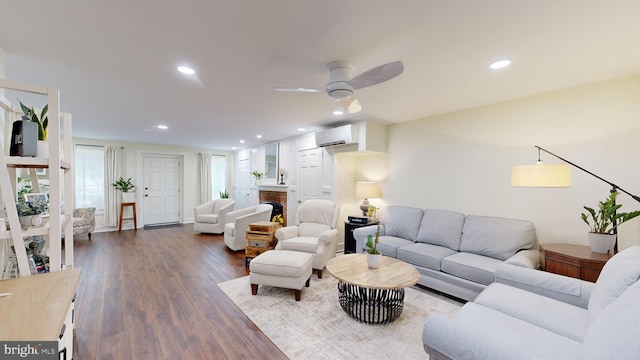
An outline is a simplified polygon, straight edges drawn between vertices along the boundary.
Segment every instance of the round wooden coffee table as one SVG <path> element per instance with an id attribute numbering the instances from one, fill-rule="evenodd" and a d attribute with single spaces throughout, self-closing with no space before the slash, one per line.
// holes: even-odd
<path id="1" fill-rule="evenodd" d="M 363 323 L 379 325 L 389 323 L 397 319 L 402 312 L 405 292 L 404 288 L 415 285 L 419 279 L 419 274 L 415 267 L 394 258 L 383 256 L 380 267 L 376 269 L 368 268 L 365 254 L 349 254 L 330 259 L 326 266 L 327 271 L 339 280 L 338 287 L 340 305 L 349 316 Z"/>

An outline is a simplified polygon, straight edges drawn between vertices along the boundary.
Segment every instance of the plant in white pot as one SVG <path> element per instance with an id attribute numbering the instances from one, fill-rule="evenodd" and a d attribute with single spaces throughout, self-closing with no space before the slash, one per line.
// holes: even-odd
<path id="1" fill-rule="evenodd" d="M 378 222 L 377 227 L 375 234 L 375 238 L 371 235 L 367 235 L 367 240 L 365 246 L 367 249 L 366 257 L 367 263 L 369 268 L 378 268 L 382 259 L 382 255 L 377 249 L 377 244 L 379 243 L 380 225 Z M 367 217 L 371 218 L 376 219 L 377 208 L 371 206 L 368 208 Z"/>
<path id="2" fill-rule="evenodd" d="M 640 211 L 635 211 L 627 213 L 618 212 L 622 205 L 616 203 L 616 197 L 620 194 L 617 192 L 612 192 L 605 201 L 599 201 L 597 210 L 586 206 L 583 207 L 589 213 L 581 213 L 581 219 L 590 227 L 589 240 L 593 251 L 600 253 L 613 253 L 616 240 L 616 235 L 613 231 L 623 223 L 640 215 Z"/>
<path id="3" fill-rule="evenodd" d="M 25 200 L 21 198 L 16 201 L 16 207 L 19 219 L 22 227 L 38 226 L 42 224 L 42 214 L 48 210 L 48 201 L 36 199 L 32 200 Z"/>
<path id="4" fill-rule="evenodd" d="M 28 107 L 25 105 L 18 99 L 21 108 L 23 113 L 22 119 L 26 121 L 30 121 L 35 122 L 38 126 L 38 138 L 37 149 L 38 157 L 48 158 L 49 156 L 48 143 L 47 145 L 48 135 L 48 119 L 47 115 L 48 109 L 48 104 L 44 106 L 39 116 L 38 116 L 33 107 Z"/>
<path id="5" fill-rule="evenodd" d="M 112 184 L 116 190 L 122 191 L 122 203 L 136 202 L 136 194 L 137 188 L 132 178 L 125 179 L 121 176 L 117 181 Z"/>

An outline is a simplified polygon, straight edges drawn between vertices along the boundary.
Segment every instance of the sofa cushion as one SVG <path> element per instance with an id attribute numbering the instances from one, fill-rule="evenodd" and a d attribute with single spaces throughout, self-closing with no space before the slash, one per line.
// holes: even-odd
<path id="1" fill-rule="evenodd" d="M 385 256 L 389 256 L 395 258 L 397 257 L 397 248 L 415 243 L 412 241 L 397 237 L 391 236 L 379 236 L 379 242 L 377 246 L 377 250 Z"/>
<path id="2" fill-rule="evenodd" d="M 468 215 L 465 220 L 459 250 L 465 252 L 483 255 L 497 259 L 506 260 L 512 256 L 519 250 L 533 248 L 535 241 L 535 229 L 532 222 L 524 220 L 510 219 L 484 216 Z"/>
<path id="3" fill-rule="evenodd" d="M 526 322 L 474 303 L 470 302 L 462 307 L 452 319 L 437 313 L 430 314 L 424 323 L 422 335 L 422 340 L 425 345 L 438 351 L 449 358 L 456 359 L 498 359 L 502 360 L 543 359 L 560 359 L 565 360 L 582 359 L 582 344 Z"/>
<path id="4" fill-rule="evenodd" d="M 418 266 L 438 271 L 440 271 L 442 259 L 456 252 L 446 247 L 423 243 L 411 243 L 411 244 L 397 248 L 397 259 L 413 265 Z"/>
<path id="5" fill-rule="evenodd" d="M 600 313 L 604 309 L 630 286 L 635 283 L 640 279 L 640 246 L 633 246 L 620 252 L 607 261 L 602 270 L 594 286 L 589 302 L 588 306 L 590 318 L 593 321 Z"/>
<path id="6" fill-rule="evenodd" d="M 216 214 L 200 214 L 202 215 L 197 215 L 195 221 L 197 223 L 204 223 L 217 224 L 218 222 L 218 215 Z"/>
<path id="7" fill-rule="evenodd" d="M 584 351 L 583 358 L 588 360 L 603 359 L 637 359 L 640 353 L 640 325 L 640 305 L 640 280 L 625 291 L 607 307 L 601 313 L 591 324 L 584 338 Z"/>
<path id="8" fill-rule="evenodd" d="M 498 264 L 502 263 L 502 261 L 489 257 L 470 253 L 457 253 L 442 259 L 442 271 L 449 274 L 468 280 L 487 285 L 495 282 L 495 270 Z"/>
<path id="9" fill-rule="evenodd" d="M 465 215 L 461 213 L 443 210 L 425 209 L 417 236 L 416 241 L 431 244 L 443 246 L 447 247 L 453 250 L 458 250 L 459 248 L 462 231 L 465 219 Z"/>
<path id="10" fill-rule="evenodd" d="M 290 238 L 283 241 L 279 242 L 280 248 L 282 250 L 286 250 L 311 253 L 317 253 L 319 237 L 293 237 L 295 238 Z"/>
<path id="11" fill-rule="evenodd" d="M 568 304 L 548 297 L 514 287 L 499 283 L 493 283 L 478 295 L 474 302 L 501 312 L 566 337 L 582 342 L 589 325 L 589 317 L 586 309 Z"/>
<path id="12" fill-rule="evenodd" d="M 393 236 L 413 241 L 415 242 L 423 215 L 423 210 L 421 209 L 403 206 L 387 206 L 384 211 L 381 221 L 385 227 L 385 235 L 389 236 Z"/>

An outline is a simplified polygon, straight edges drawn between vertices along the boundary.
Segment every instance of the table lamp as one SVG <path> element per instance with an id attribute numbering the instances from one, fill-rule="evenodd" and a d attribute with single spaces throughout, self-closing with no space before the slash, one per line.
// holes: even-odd
<path id="1" fill-rule="evenodd" d="M 364 199 L 360 207 L 363 213 L 363 217 L 367 215 L 368 208 L 370 207 L 369 198 L 381 198 L 381 191 L 376 182 L 363 181 L 356 183 L 356 198 L 360 198 Z"/>

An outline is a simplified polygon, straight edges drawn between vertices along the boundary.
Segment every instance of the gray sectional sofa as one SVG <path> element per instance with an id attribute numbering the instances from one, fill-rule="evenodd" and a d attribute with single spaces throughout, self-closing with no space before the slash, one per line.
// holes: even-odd
<path id="1" fill-rule="evenodd" d="M 402 206 L 387 206 L 382 213 L 378 249 L 383 255 L 393 257 L 413 265 L 420 273 L 419 284 L 471 302 L 483 290 L 495 281 L 495 271 L 497 266 L 505 262 L 532 269 L 537 267 L 539 259 L 534 225 L 530 221 L 483 216 L 469 215 L 451 211 L 431 209 L 424 209 Z M 357 252 L 363 252 L 367 235 L 376 233 L 376 225 L 358 228 L 354 232 Z"/>
<path id="2" fill-rule="evenodd" d="M 626 249 L 615 255 L 606 263 L 595 284 L 581 280 L 506 264 L 498 266 L 495 283 L 491 285 L 472 302 L 466 303 L 452 318 L 436 313 L 430 314 L 424 324 L 422 338 L 425 350 L 432 360 L 454 359 L 458 360 L 471 359 L 558 359 L 569 360 L 636 359 L 640 358 L 640 283 L 640 246 L 634 246 Z"/>

